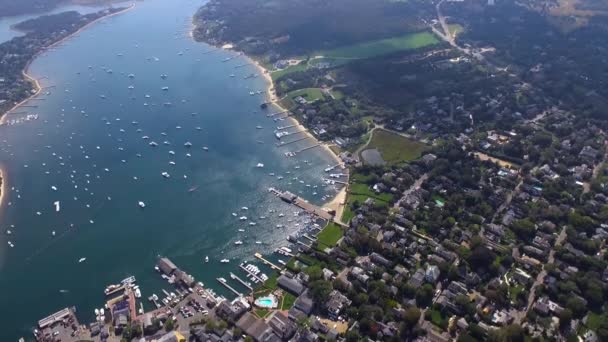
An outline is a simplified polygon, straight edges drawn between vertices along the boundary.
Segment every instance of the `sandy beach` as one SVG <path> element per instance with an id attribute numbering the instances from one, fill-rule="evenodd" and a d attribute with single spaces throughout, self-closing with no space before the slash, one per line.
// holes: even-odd
<path id="1" fill-rule="evenodd" d="M 132 4 L 123 10 L 110 14 L 106 15 L 94 20 L 87 24 L 82 27 L 73 33 L 54 43 L 42 49 L 31 58 L 27 63 L 25 67 L 22 71 L 23 76 L 32 82 L 34 85 L 35 92 L 31 95 L 22 101 L 18 103 L 5 112 L 0 114 L 1 116 L 0 121 L 0 125 L 4 124 L 9 113 L 21 106 L 40 94 L 42 88 L 38 80 L 29 74 L 29 69 L 33 61 L 42 54 L 46 52 L 50 49 L 64 42 L 78 34 L 82 32 L 86 29 L 104 19 L 120 14 L 124 13 L 134 8 L 136 4 Z"/>
<path id="2" fill-rule="evenodd" d="M 288 111 L 280 103 L 275 91 L 274 83 L 269 71 L 262 66 L 259 62 L 245 55 L 248 58 L 253 62 L 260 71 L 260 73 L 266 80 L 268 84 L 267 92 L 269 101 L 271 102 L 282 111 Z M 346 202 L 347 190 L 347 186 L 343 186 L 333 199 L 323 205 L 323 206 L 336 212 L 335 218 L 340 221 L 342 216 Z M 328 144 L 319 140 L 301 123 L 294 117 L 290 116 L 289 118 L 296 127 L 298 131 L 304 131 L 307 136 L 315 141 L 315 143 L 319 143 L 321 147 L 325 149 L 329 155 L 333 157 L 337 164 L 343 165 L 342 161 L 334 151 L 330 149 Z"/>

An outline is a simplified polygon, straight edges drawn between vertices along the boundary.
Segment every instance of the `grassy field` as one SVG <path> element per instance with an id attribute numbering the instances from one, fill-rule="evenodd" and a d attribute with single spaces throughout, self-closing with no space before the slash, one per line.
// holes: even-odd
<path id="1" fill-rule="evenodd" d="M 345 46 L 329 50 L 323 50 L 310 54 L 324 57 L 312 59 L 308 62 L 303 62 L 297 65 L 292 66 L 271 73 L 272 80 L 276 80 L 288 74 L 301 71 L 305 71 L 316 64 L 328 62 L 334 67 L 348 63 L 352 60 L 370 58 L 401 51 L 416 49 L 438 44 L 440 42 L 435 35 L 428 31 L 423 31 L 385 39 L 369 41 L 357 44 Z M 463 28 L 459 25 L 453 24 L 454 29 Z"/>
<path id="2" fill-rule="evenodd" d="M 308 69 L 308 64 L 304 62 L 297 65 L 291 66 L 281 70 L 275 71 L 271 73 L 271 77 L 274 81 L 275 80 L 287 74 L 295 72 L 304 71 Z"/>
<path id="3" fill-rule="evenodd" d="M 317 236 L 317 240 L 319 244 L 323 247 L 334 247 L 338 241 L 343 235 L 344 233 L 341 228 L 341 227 L 331 221 Z"/>
<path id="4" fill-rule="evenodd" d="M 382 157 L 387 163 L 392 164 L 414 160 L 420 157 L 423 152 L 428 148 L 425 144 L 412 140 L 394 133 L 383 130 L 375 130 L 368 148 L 376 148 L 381 153 Z"/>
<path id="5" fill-rule="evenodd" d="M 457 36 L 464 31 L 464 27 L 462 25 L 458 24 L 450 24 L 449 23 L 448 28 L 450 32 L 453 36 Z"/>
<path id="6" fill-rule="evenodd" d="M 356 59 L 369 58 L 401 51 L 415 49 L 438 44 L 439 40 L 430 32 L 425 31 L 423 32 L 413 33 L 402 36 L 379 40 L 376 40 L 348 46 L 320 52 L 319 54 L 325 57 L 334 58 L 343 58 Z"/>
<path id="7" fill-rule="evenodd" d="M 294 98 L 301 96 L 307 100 L 308 102 L 312 102 L 323 98 L 323 94 L 319 88 L 305 88 L 303 89 L 295 90 L 287 94 L 285 97 L 281 99 L 281 103 L 283 107 L 288 108 L 293 108 L 296 104 Z"/>

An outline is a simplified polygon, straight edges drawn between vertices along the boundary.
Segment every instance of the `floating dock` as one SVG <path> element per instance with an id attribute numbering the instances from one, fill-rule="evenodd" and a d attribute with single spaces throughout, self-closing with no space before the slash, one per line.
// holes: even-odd
<path id="1" fill-rule="evenodd" d="M 289 112 L 288 110 L 284 110 L 286 111 L 281 111 L 273 113 L 266 114 L 267 117 L 271 117 L 282 114 Z"/>
<path id="2" fill-rule="evenodd" d="M 262 279 L 258 276 L 244 267 L 243 264 L 240 264 L 239 267 L 250 276 L 258 280 L 259 282 L 264 283 L 264 280 Z"/>

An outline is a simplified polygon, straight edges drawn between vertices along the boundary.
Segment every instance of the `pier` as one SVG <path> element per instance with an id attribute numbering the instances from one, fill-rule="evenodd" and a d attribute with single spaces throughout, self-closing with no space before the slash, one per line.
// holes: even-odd
<path id="1" fill-rule="evenodd" d="M 219 283 L 223 285 L 229 290 L 235 294 L 239 297 L 242 297 L 243 295 L 228 284 L 226 280 L 222 278 L 216 278 L 216 279 Z"/>
<path id="2" fill-rule="evenodd" d="M 251 291 L 253 291 L 253 288 L 248 283 L 244 281 L 239 277 L 232 273 L 230 273 L 230 277 L 233 279 L 237 280 L 242 285 L 247 288 Z"/>
<path id="3" fill-rule="evenodd" d="M 273 269 L 279 271 L 283 270 L 282 269 L 282 268 L 274 264 L 263 257 L 260 253 L 256 252 L 254 255 L 257 259 L 261 260 L 264 264 L 269 266 Z"/>
<path id="4" fill-rule="evenodd" d="M 289 113 L 286 115 L 281 117 L 277 117 L 272 120 L 276 122 L 277 121 L 278 121 L 288 118 L 290 115 L 290 113 Z"/>
<path id="5" fill-rule="evenodd" d="M 330 183 L 334 183 L 344 185 L 348 185 L 348 182 L 341 181 L 333 179 L 322 178 L 324 182 L 325 181 Z"/>
<path id="6" fill-rule="evenodd" d="M 259 277 L 255 274 L 244 267 L 243 264 L 240 264 L 239 267 L 250 276 L 262 283 L 264 283 L 264 280 Z"/>
<path id="7" fill-rule="evenodd" d="M 312 204 L 297 196 L 289 192 L 282 192 L 274 188 L 269 188 L 269 192 L 270 192 L 281 198 L 285 202 L 293 204 L 309 213 L 317 216 L 323 219 L 328 221 L 333 219 L 333 215 L 320 207 Z"/>
<path id="8" fill-rule="evenodd" d="M 312 138 L 313 137 L 308 136 L 304 136 L 306 137 L 299 138 L 292 141 L 286 142 L 281 142 L 276 144 L 277 147 L 281 147 L 287 145 L 301 141 Z"/>
<path id="9" fill-rule="evenodd" d="M 271 117 L 282 114 L 289 112 L 290 111 L 284 110 L 286 111 L 281 111 L 273 113 L 266 114 L 267 117 Z"/>
<path id="10" fill-rule="evenodd" d="M 244 67 L 248 65 L 252 65 L 254 63 L 244 63 L 246 64 L 241 64 L 234 67 L 235 69 Z"/>
<path id="11" fill-rule="evenodd" d="M 294 124 L 291 125 L 284 126 L 280 126 L 275 129 L 279 130 L 282 130 L 298 126 Z"/>
<path id="12" fill-rule="evenodd" d="M 305 151 L 308 150 L 315 148 L 321 145 L 322 144 L 318 143 L 317 144 L 307 147 L 301 149 L 297 151 L 295 151 L 293 152 L 297 154 Z"/>

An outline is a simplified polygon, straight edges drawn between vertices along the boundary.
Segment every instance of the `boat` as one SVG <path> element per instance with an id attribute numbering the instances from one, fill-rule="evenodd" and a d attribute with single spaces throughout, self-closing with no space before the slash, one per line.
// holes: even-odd
<path id="1" fill-rule="evenodd" d="M 78 263 L 82 263 L 82 262 L 86 261 L 86 257 L 83 257 L 79 259 L 78 262 Z"/>
<path id="2" fill-rule="evenodd" d="M 207 255 L 205 258 L 205 263 L 208 263 L 209 262 L 209 258 Z"/>
<path id="3" fill-rule="evenodd" d="M 245 230 L 243 229 L 238 229 L 239 232 L 245 232 Z"/>
<path id="4" fill-rule="evenodd" d="M 255 166 L 258 168 L 263 168 L 264 166 L 264 164 L 263 163 L 259 163 Z"/>
<path id="5" fill-rule="evenodd" d="M 141 292 L 139 288 L 136 288 L 134 292 L 135 298 L 141 298 Z"/>
<path id="6" fill-rule="evenodd" d="M 229 259 L 221 259 L 220 262 L 223 263 L 229 263 Z"/>
<path id="7" fill-rule="evenodd" d="M 241 210 L 248 210 L 249 208 L 244 206 L 244 207 L 241 208 Z"/>
<path id="8" fill-rule="evenodd" d="M 188 147 L 192 147 L 192 143 L 190 142 L 186 142 L 184 145 L 184 146 L 190 148 Z"/>
<path id="9" fill-rule="evenodd" d="M 258 126 L 257 124 L 256 129 L 263 129 L 263 127 L 259 125 Z"/>
<path id="10" fill-rule="evenodd" d="M 208 147 L 205 146 L 204 148 L 203 146 L 203 150 L 208 151 L 209 150 Z"/>
<path id="11" fill-rule="evenodd" d="M 169 89 L 169 87 L 165 86 L 166 87 L 162 87 L 161 90 L 166 91 L 170 90 Z"/>
<path id="12" fill-rule="evenodd" d="M 233 212 L 232 215 L 233 217 L 237 217 L 237 214 Z"/>
<path id="13" fill-rule="evenodd" d="M 139 201 L 138 204 L 140 208 L 145 208 L 146 205 L 145 204 L 143 201 Z"/>
<path id="14" fill-rule="evenodd" d="M 247 217 L 245 216 L 241 216 L 239 219 L 239 220 L 244 221 L 248 220 L 247 219 Z"/>
<path id="15" fill-rule="evenodd" d="M 124 287 L 120 284 L 112 284 L 108 286 L 107 286 L 103 293 L 107 296 L 108 296 L 118 291 Z"/>
<path id="16" fill-rule="evenodd" d="M 260 244 L 262 244 L 262 242 L 260 241 L 255 241 L 255 243 L 259 245 Z"/>
<path id="17" fill-rule="evenodd" d="M 237 245 L 241 245 L 244 243 L 242 241 L 238 240 L 239 241 L 235 241 L 234 244 Z"/>
<path id="18" fill-rule="evenodd" d="M 161 175 L 166 178 L 169 178 L 170 177 L 169 173 L 165 172 L 162 172 Z"/>

